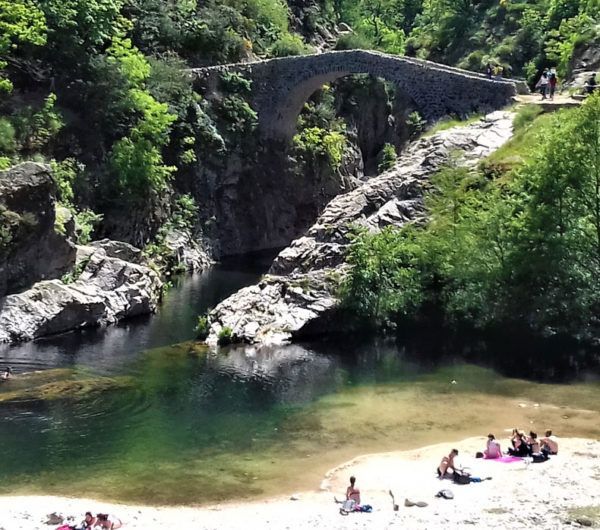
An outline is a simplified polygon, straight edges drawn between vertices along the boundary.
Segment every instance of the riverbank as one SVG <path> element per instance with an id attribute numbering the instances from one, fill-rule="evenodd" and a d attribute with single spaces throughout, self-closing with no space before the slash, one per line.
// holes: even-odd
<path id="1" fill-rule="evenodd" d="M 527 465 L 522 461 L 511 463 L 477 460 L 471 457 L 484 446 L 484 437 L 424 447 L 419 449 L 360 456 L 335 468 L 326 474 L 319 491 L 314 490 L 256 502 L 222 504 L 203 507 L 156 507 L 114 504 L 74 498 L 40 496 L 0 497 L 1 526 L 6 530 L 37 530 L 54 527 L 45 524 L 48 514 L 55 512 L 80 518 L 86 510 L 106 511 L 122 518 L 127 529 L 172 528 L 220 529 L 255 528 L 286 529 L 331 528 L 456 528 L 474 524 L 479 528 L 549 528 L 576 527 L 581 516 L 577 509 L 600 506 L 600 441 L 580 438 L 560 439 L 560 454 L 545 463 Z M 461 465 L 470 466 L 474 475 L 491 476 L 493 480 L 461 486 L 435 478 L 434 470 L 441 456 L 453 447 L 459 448 Z M 332 496 L 342 497 L 349 474 L 356 474 L 364 502 L 375 507 L 372 514 L 354 513 L 345 517 L 340 514 Z M 454 492 L 455 498 L 450 500 L 435 498 L 435 492 L 446 487 Z M 404 498 L 428 503 L 428 507 L 405 507 Z M 394 513 L 389 493 L 391 488 L 401 509 Z M 505 438 L 509 433 L 495 433 L 500 437 Z"/>

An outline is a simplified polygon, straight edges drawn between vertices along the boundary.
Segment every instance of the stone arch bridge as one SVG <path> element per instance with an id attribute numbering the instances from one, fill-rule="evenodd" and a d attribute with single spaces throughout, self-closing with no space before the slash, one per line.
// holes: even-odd
<path id="1" fill-rule="evenodd" d="M 489 79 L 483 75 L 427 61 L 364 50 L 330 51 L 322 54 L 279 58 L 249 63 L 241 63 L 193 69 L 194 82 L 206 90 L 217 89 L 220 76 L 226 72 L 239 72 L 252 81 L 251 104 L 258 114 L 261 137 L 273 140 L 289 141 L 295 132 L 297 118 L 304 104 L 311 95 L 325 84 L 350 74 L 370 74 L 393 83 L 413 100 L 421 115 L 430 122 L 450 114 L 462 116 L 475 112 L 484 112 L 497 109 L 509 103 L 518 90 L 515 83 L 508 80 Z"/>

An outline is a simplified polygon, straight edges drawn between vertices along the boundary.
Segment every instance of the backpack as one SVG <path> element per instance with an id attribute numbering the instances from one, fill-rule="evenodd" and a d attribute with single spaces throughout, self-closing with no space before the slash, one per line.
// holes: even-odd
<path id="1" fill-rule="evenodd" d="M 469 475 L 462 474 L 455 471 L 454 470 L 453 477 L 453 482 L 456 484 L 465 485 L 463 484 L 468 484 L 471 482 L 470 477 Z"/>

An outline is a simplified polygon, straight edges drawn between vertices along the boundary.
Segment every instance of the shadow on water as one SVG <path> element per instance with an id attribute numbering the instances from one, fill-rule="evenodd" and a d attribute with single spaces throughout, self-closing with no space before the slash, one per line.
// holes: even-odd
<path id="1" fill-rule="evenodd" d="M 158 312 L 153 315 L 137 317 L 106 328 L 90 328 L 41 339 L 34 342 L 14 346 L 0 345 L 0 366 L 4 364 L 12 366 L 16 373 L 55 367 L 85 365 L 107 371 L 118 371 L 144 350 L 177 343 L 194 338 L 194 332 L 197 316 L 241 288 L 256 282 L 268 268 L 274 255 L 273 251 L 229 258 L 203 273 L 174 278 L 174 287 L 168 291 Z"/>

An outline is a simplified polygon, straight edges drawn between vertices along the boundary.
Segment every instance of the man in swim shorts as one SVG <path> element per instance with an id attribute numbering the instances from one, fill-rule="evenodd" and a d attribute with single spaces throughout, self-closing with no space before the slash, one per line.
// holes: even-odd
<path id="1" fill-rule="evenodd" d="M 452 449 L 449 455 L 443 457 L 440 464 L 437 469 L 438 478 L 443 479 L 447 473 L 454 473 L 455 469 L 454 459 L 458 454 L 458 450 Z M 451 472 L 447 471 L 451 468 Z"/>

